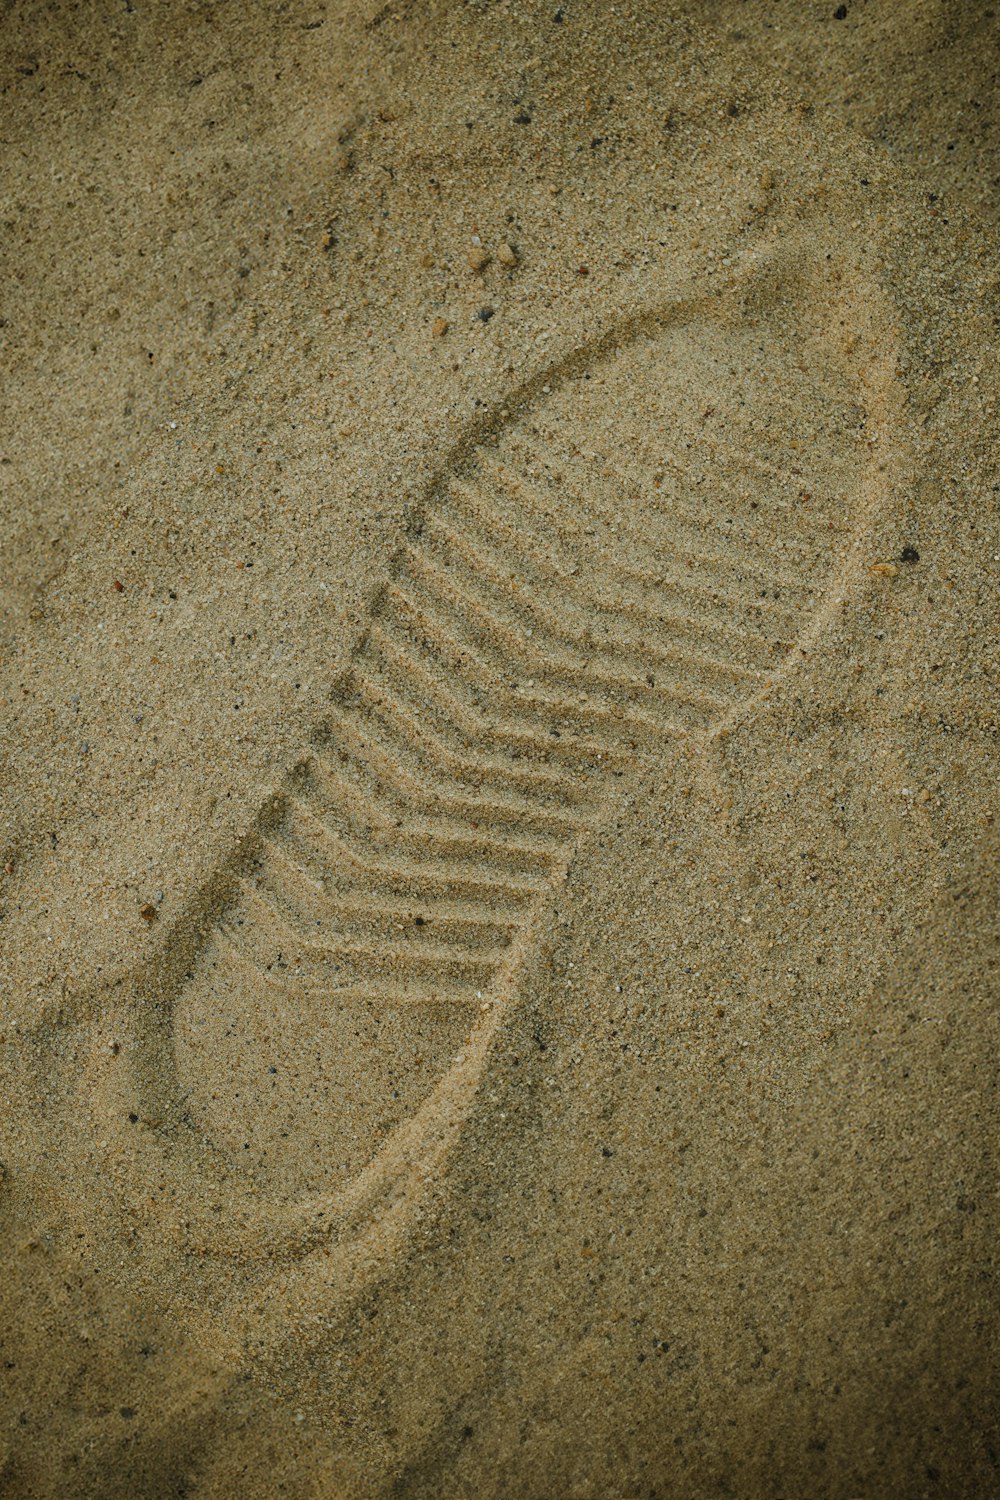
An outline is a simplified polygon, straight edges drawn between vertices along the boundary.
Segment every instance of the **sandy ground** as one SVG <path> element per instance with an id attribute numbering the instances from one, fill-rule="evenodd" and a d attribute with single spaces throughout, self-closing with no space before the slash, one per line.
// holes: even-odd
<path id="1" fill-rule="evenodd" d="M 792 1497 L 981 1497 L 1000 1487 L 995 1409 L 996 759 L 998 20 L 981 4 L 596 5 L 135 4 L 7 5 L 0 27 L 2 425 L 0 429 L 0 940 L 2 999 L 0 1492 L 5 1496 Z"/>

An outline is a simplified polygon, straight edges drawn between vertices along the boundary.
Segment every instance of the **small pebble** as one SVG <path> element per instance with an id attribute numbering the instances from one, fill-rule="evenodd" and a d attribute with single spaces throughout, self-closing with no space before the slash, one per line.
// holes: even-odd
<path id="1" fill-rule="evenodd" d="M 919 561 L 920 555 L 916 548 L 908 545 L 903 548 L 900 555 L 900 561 L 911 564 Z"/>
<path id="2" fill-rule="evenodd" d="M 146 922 L 150 924 L 155 921 L 158 915 L 156 907 L 153 903 L 146 903 L 140 910 L 140 915 Z"/>
<path id="3" fill-rule="evenodd" d="M 518 263 L 518 255 L 514 248 L 508 243 L 502 243 L 497 252 L 497 259 L 504 267 L 511 268 L 515 267 Z"/>
<path id="4" fill-rule="evenodd" d="M 478 319 L 484 323 L 488 322 L 494 315 L 494 309 L 488 306 L 480 309 L 477 315 Z"/>
<path id="5" fill-rule="evenodd" d="M 482 246 L 473 246 L 468 253 L 468 264 L 473 271 L 480 273 L 486 268 L 490 261 L 491 257 L 488 251 Z"/>
<path id="6" fill-rule="evenodd" d="M 434 320 L 431 329 L 432 336 L 437 337 L 443 337 L 447 332 L 449 328 L 449 323 L 444 317 L 439 317 Z"/>
<path id="7" fill-rule="evenodd" d="M 880 563 L 873 564 L 870 570 L 873 575 L 892 579 L 898 575 L 898 567 L 893 563 Z"/>

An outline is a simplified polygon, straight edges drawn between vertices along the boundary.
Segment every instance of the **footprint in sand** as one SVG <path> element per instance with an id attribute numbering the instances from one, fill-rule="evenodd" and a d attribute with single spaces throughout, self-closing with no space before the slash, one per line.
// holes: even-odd
<path id="1" fill-rule="evenodd" d="M 154 1149 L 160 1170 L 205 1188 L 219 1231 L 241 1243 L 241 1210 L 253 1211 L 256 1242 L 270 1202 L 284 1233 L 330 1225 L 412 1169 L 427 1172 L 455 1129 L 531 945 L 533 927 L 618 779 L 730 724 L 790 665 L 800 662 L 852 569 L 854 546 L 886 482 L 871 459 L 880 388 L 861 389 L 846 360 L 845 309 L 802 267 L 752 274 L 733 292 L 636 317 L 537 378 L 438 475 L 390 566 L 349 669 L 334 691 L 328 715 L 240 851 L 169 942 L 128 1041 L 123 1099 L 140 1121 L 121 1138 L 142 1180 L 138 1151 Z M 862 317 L 864 288 L 853 289 L 850 316 Z"/>

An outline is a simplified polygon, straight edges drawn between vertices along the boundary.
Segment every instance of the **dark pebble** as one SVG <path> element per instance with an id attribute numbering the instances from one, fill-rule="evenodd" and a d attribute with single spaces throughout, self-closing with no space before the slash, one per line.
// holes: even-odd
<path id="1" fill-rule="evenodd" d="M 915 563 L 919 561 L 920 555 L 916 548 L 908 545 L 903 548 L 900 555 L 901 561 L 905 563 Z"/>
<path id="2" fill-rule="evenodd" d="M 478 319 L 484 323 L 488 322 L 494 315 L 494 309 L 491 307 L 482 307 L 477 314 Z"/>
<path id="3" fill-rule="evenodd" d="M 847 6 L 844 4 L 840 4 L 834 12 L 834 19 L 841 20 L 846 19 L 847 15 Z"/>
<path id="4" fill-rule="evenodd" d="M 531 116 L 526 111 L 522 110 L 514 117 L 514 123 L 520 125 L 526 125 L 531 123 Z"/>

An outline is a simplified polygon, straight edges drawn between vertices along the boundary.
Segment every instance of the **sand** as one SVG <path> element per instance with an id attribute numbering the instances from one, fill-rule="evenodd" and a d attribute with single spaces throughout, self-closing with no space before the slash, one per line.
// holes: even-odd
<path id="1" fill-rule="evenodd" d="M 997 1489 L 995 1241 L 997 282 L 996 16 L 980 4 L 766 6 L 296 4 L 277 6 L 10 8 L 0 28 L 3 402 L 0 436 L 0 941 L 2 1000 L 0 1492 L 5 1496 L 622 1497 L 980 1497 Z"/>

